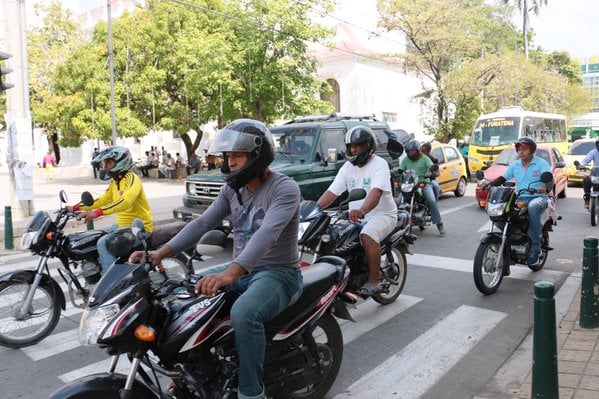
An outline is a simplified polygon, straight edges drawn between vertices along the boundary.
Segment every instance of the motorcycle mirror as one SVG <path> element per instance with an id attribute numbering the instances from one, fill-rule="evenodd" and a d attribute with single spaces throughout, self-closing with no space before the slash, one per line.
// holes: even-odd
<path id="1" fill-rule="evenodd" d="M 81 203 L 86 206 L 90 206 L 93 205 L 94 201 L 93 197 L 91 193 L 87 191 L 86 191 L 81 194 Z"/>
<path id="2" fill-rule="evenodd" d="M 63 190 L 62 189 L 59 193 L 59 198 L 62 203 L 66 203 L 68 202 L 68 198 L 66 192 Z"/>
<path id="3" fill-rule="evenodd" d="M 576 167 L 580 166 L 580 162 L 577 160 L 576 159 L 573 163 Z"/>
<path id="4" fill-rule="evenodd" d="M 348 202 L 364 199 L 366 196 L 366 192 L 364 189 L 358 188 L 360 189 L 355 189 L 351 190 L 348 196 L 347 201 Z"/>
<path id="5" fill-rule="evenodd" d="M 484 172 L 480 170 L 476 172 L 476 176 L 478 180 L 480 180 L 484 179 Z"/>
<path id="6" fill-rule="evenodd" d="M 223 232 L 219 230 L 213 230 L 204 234 L 199 241 L 196 246 L 196 250 L 199 254 L 206 255 L 213 255 L 223 251 L 226 246 L 227 235 Z"/>
<path id="7" fill-rule="evenodd" d="M 553 180 L 553 176 L 552 173 L 547 171 L 548 172 L 543 172 L 540 177 L 540 181 L 545 184 L 549 183 Z"/>

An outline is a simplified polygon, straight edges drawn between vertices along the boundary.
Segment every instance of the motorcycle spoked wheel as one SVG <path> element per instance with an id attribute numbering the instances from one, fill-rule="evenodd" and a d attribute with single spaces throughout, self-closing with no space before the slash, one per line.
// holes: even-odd
<path id="1" fill-rule="evenodd" d="M 591 197 L 590 202 L 591 226 L 596 226 L 599 218 L 599 210 L 597 204 L 597 197 Z"/>
<path id="2" fill-rule="evenodd" d="M 292 392 L 288 392 L 284 399 L 318 399 L 323 398 L 332 386 L 336 379 L 341 365 L 343 354 L 343 339 L 341 330 L 335 318 L 330 313 L 325 313 L 321 318 L 316 321 L 315 326 L 311 334 L 316 343 L 319 354 L 319 361 L 323 362 L 325 358 L 330 358 L 327 372 L 323 374 L 321 379 L 300 391 Z"/>
<path id="3" fill-rule="evenodd" d="M 17 320 L 15 316 L 25 297 L 30 284 L 18 281 L 7 281 L 0 284 L 0 320 L 4 320 L 0 325 L 0 345 L 12 348 L 21 348 L 35 344 L 47 337 L 55 328 L 59 320 L 61 309 L 54 292 L 49 286 L 38 286 L 32 304 L 32 311 L 22 320 Z"/>
<path id="4" fill-rule="evenodd" d="M 381 286 L 386 289 L 388 289 L 388 293 L 380 293 L 372 296 L 373 300 L 382 305 L 393 303 L 401 293 L 405 284 L 407 273 L 407 263 L 405 254 L 396 248 L 392 248 L 389 254 L 381 256 L 381 271 L 383 276 L 381 280 Z"/>
<path id="5" fill-rule="evenodd" d="M 501 284 L 503 277 L 503 269 L 504 265 L 498 268 L 496 266 L 496 261 L 499 255 L 500 243 L 498 242 L 483 242 L 478 246 L 475 256 L 473 266 L 473 276 L 476 287 L 482 294 L 489 295 L 495 293 Z"/>

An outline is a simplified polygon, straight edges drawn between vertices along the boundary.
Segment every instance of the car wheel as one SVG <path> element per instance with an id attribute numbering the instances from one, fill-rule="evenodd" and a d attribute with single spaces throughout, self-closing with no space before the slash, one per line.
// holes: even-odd
<path id="1" fill-rule="evenodd" d="M 466 187 L 467 183 L 465 178 L 463 177 L 461 177 L 456 190 L 455 189 L 454 193 L 456 197 L 463 197 L 466 191 Z"/>

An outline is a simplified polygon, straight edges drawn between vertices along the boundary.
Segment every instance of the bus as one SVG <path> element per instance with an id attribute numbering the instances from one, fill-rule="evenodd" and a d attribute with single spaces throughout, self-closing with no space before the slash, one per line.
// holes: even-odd
<path id="1" fill-rule="evenodd" d="M 539 144 L 545 144 L 555 147 L 565 156 L 569 147 L 566 125 L 566 119 L 564 115 L 526 111 L 519 107 L 505 107 L 496 112 L 482 115 L 477 120 L 474 132 L 470 140 L 468 159 L 469 170 L 473 175 L 494 160 L 502 150 L 512 145 L 521 137 L 531 137 Z"/>

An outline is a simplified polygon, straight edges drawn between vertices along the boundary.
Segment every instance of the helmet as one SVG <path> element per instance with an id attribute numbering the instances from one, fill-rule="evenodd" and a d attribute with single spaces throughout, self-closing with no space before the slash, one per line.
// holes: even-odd
<path id="1" fill-rule="evenodd" d="M 414 160 L 418 159 L 420 157 L 420 153 L 421 147 L 420 142 L 416 140 L 411 140 L 406 144 L 405 149 L 406 152 L 409 159 Z"/>
<path id="2" fill-rule="evenodd" d="M 388 137 L 387 147 L 387 151 L 392 159 L 396 159 L 400 157 L 403 153 L 404 149 L 401 140 L 399 131 L 385 130 L 385 133 Z M 407 135 L 406 131 L 400 131 L 405 133 Z"/>
<path id="3" fill-rule="evenodd" d="M 515 147 L 517 152 L 521 146 L 525 146 L 530 148 L 532 153 L 535 153 L 537 146 L 536 142 L 531 138 L 527 137 L 522 137 L 516 142 Z"/>
<path id="4" fill-rule="evenodd" d="M 214 140 L 209 150 L 209 153 L 223 153 L 224 162 L 221 167 L 223 178 L 227 184 L 233 189 L 237 191 L 255 177 L 260 177 L 274 159 L 274 143 L 271 133 L 264 123 L 256 120 L 248 119 L 239 119 L 232 122 L 219 131 Z M 244 152 L 248 153 L 248 163 L 240 170 L 233 173 L 228 166 L 227 152 Z"/>
<path id="5" fill-rule="evenodd" d="M 92 165 L 98 169 L 99 169 L 99 178 L 104 181 L 115 179 L 131 170 L 133 166 L 133 162 L 130 151 L 126 147 L 114 146 L 115 147 L 110 147 L 101 152 L 92 161 Z M 109 159 L 113 159 L 116 163 L 112 169 L 108 170 L 104 170 L 104 162 Z"/>
<path id="6" fill-rule="evenodd" d="M 369 127 L 363 126 L 354 126 L 348 130 L 345 136 L 346 154 L 347 159 L 354 165 L 360 167 L 364 166 L 368 161 L 371 155 L 375 152 L 377 144 L 376 137 L 373 131 Z M 351 144 L 366 144 L 366 148 L 356 156 L 351 153 Z"/>
<path id="7" fill-rule="evenodd" d="M 133 234 L 130 229 L 125 229 L 121 230 L 118 230 L 110 233 L 106 239 L 106 248 L 113 256 L 117 257 L 124 257 L 128 255 L 133 251 L 135 244 L 135 238 Z"/>
<path id="8" fill-rule="evenodd" d="M 598 138 L 595 142 L 595 144 L 598 150 L 599 148 L 599 140 Z"/>

